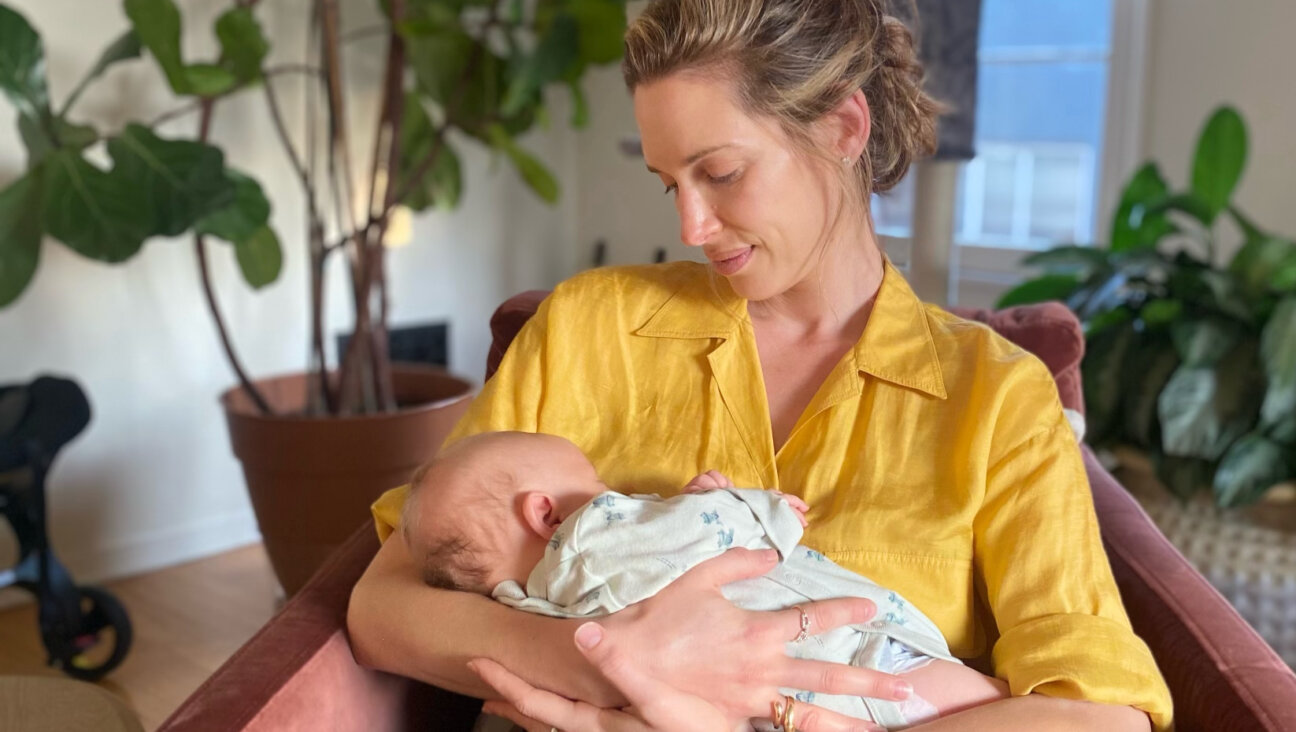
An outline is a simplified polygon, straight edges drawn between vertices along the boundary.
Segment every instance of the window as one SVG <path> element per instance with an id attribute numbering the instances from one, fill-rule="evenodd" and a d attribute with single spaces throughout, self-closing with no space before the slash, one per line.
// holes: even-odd
<path id="1" fill-rule="evenodd" d="M 1096 238 L 1100 185 L 1105 185 L 1102 166 L 1112 58 L 1113 8 L 1126 0 L 984 0 L 979 53 L 980 73 L 977 118 L 977 157 L 961 167 L 955 209 L 955 240 L 960 246 L 1006 250 L 1040 249 L 1062 242 L 1092 243 Z M 892 192 L 874 198 L 874 210 L 880 234 L 907 238 L 913 207 L 913 180 L 908 178 Z"/>

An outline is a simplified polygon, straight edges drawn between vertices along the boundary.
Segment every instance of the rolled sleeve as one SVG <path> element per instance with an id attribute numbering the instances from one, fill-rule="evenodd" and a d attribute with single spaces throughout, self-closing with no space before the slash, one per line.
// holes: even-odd
<path id="1" fill-rule="evenodd" d="M 1169 729 L 1173 710 L 1170 695 L 1147 645 L 1133 633 L 1108 564 L 1079 449 L 1059 407 L 1056 421 L 1008 450 L 994 462 L 987 478 L 985 498 L 974 523 L 976 565 L 1000 634 L 992 655 L 996 675 L 1008 682 L 1014 696 L 1031 693 L 1135 707 L 1147 713 L 1158 730 Z"/>

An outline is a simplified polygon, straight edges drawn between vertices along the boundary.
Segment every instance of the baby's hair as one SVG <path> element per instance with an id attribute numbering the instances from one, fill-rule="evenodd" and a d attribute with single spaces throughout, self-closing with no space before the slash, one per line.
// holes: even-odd
<path id="1" fill-rule="evenodd" d="M 430 587 L 440 589 L 471 592 L 479 594 L 489 594 L 492 589 L 486 585 L 489 571 L 480 559 L 477 548 L 463 536 L 451 531 L 452 535 L 437 538 L 428 543 L 419 560 L 422 580 Z"/>
<path id="2" fill-rule="evenodd" d="M 421 506 L 428 474 L 441 462 L 441 457 L 435 457 L 414 471 L 410 480 L 410 491 L 402 510 L 401 523 L 401 535 L 417 564 L 424 583 L 433 588 L 487 594 L 493 589 L 487 585 L 490 572 L 480 546 L 448 521 L 437 521 L 436 536 L 429 537 Z M 477 496 L 496 508 L 504 507 L 500 492 L 490 488 L 513 482 L 517 478 L 507 471 L 490 471 L 488 478 L 475 486 Z M 479 503 L 474 509 L 483 508 Z"/>

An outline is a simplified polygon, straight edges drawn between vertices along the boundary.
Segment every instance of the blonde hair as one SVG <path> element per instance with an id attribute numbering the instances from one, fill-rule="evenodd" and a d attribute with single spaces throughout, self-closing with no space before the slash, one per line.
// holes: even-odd
<path id="1" fill-rule="evenodd" d="M 936 151 L 936 119 L 944 107 L 922 90 L 923 70 L 914 51 L 912 34 L 901 21 L 884 13 L 880 0 L 654 0 L 627 30 L 622 71 L 629 90 L 682 70 L 717 75 L 733 84 L 738 102 L 748 114 L 774 119 L 802 152 L 832 163 L 842 173 L 845 190 L 854 192 L 867 211 L 869 194 L 889 191 L 904 177 L 913 161 Z M 872 114 L 871 134 L 859 165 L 844 169 L 835 155 L 816 149 L 811 132 L 814 123 L 839 106 L 857 90 L 863 90 Z"/>

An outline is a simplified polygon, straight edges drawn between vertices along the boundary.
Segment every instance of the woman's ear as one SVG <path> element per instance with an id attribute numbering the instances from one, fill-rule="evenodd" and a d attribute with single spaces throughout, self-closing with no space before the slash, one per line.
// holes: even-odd
<path id="1" fill-rule="evenodd" d="M 854 93 L 840 104 L 829 116 L 835 124 L 833 130 L 836 137 L 833 141 L 841 156 L 853 161 L 864 155 L 871 133 L 871 110 L 863 90 L 857 89 Z"/>
<path id="2" fill-rule="evenodd" d="M 523 519 L 531 531 L 546 540 L 550 538 L 562 520 L 555 501 L 551 496 L 538 492 L 528 492 L 522 496 L 522 507 Z"/>

